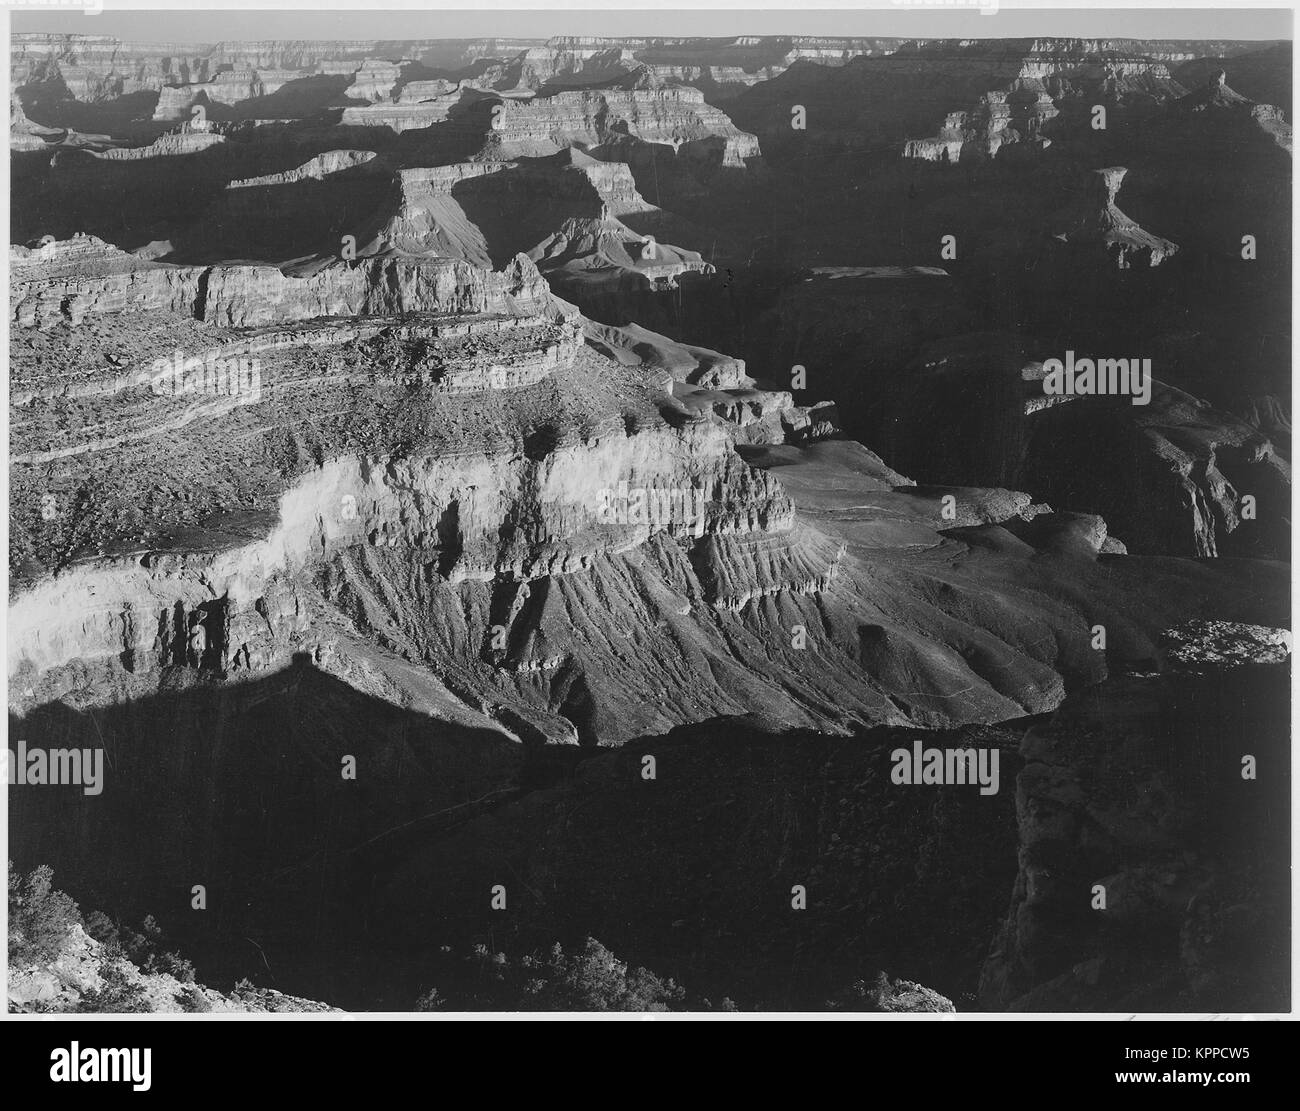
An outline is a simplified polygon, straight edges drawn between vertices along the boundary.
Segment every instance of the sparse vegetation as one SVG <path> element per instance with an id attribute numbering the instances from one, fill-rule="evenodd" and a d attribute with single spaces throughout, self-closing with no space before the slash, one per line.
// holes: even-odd
<path id="1" fill-rule="evenodd" d="M 80 1013 L 136 1013 L 149 1011 L 143 985 L 129 977 L 125 963 L 119 960 L 104 961 L 101 967 L 102 986 L 98 990 L 85 991 L 75 1009 Z"/>
<path id="2" fill-rule="evenodd" d="M 55 959 L 73 929 L 83 924 L 79 909 L 73 898 L 52 888 L 52 868 L 43 864 L 24 877 L 9 861 L 8 866 L 8 953 L 11 966 Z"/>
<path id="3" fill-rule="evenodd" d="M 567 952 L 558 942 L 547 950 L 513 959 L 479 944 L 467 956 L 457 959 L 445 949 L 438 985 L 423 993 L 416 1002 L 415 1010 L 660 1011 L 688 1009 L 684 988 L 641 967 L 631 968 L 595 939 L 587 938 L 579 950 Z"/>
<path id="4" fill-rule="evenodd" d="M 167 974 L 187 985 L 178 999 L 186 1010 L 207 1010 L 211 1007 L 195 985 L 195 966 L 176 951 L 163 949 L 164 933 L 152 915 L 146 916 L 139 933 L 98 910 L 83 916 L 74 898 L 54 888 L 52 868 L 43 864 L 25 875 L 10 861 L 8 865 L 9 930 L 8 951 L 10 967 L 19 969 L 51 964 L 69 953 L 69 942 L 78 926 L 100 946 L 97 952 L 100 987 L 83 992 L 73 1008 L 80 1013 L 116 1013 L 148 1011 L 147 993 L 140 979 L 131 975 L 132 965 L 146 976 Z M 50 1010 L 44 1001 L 33 1010 Z"/>

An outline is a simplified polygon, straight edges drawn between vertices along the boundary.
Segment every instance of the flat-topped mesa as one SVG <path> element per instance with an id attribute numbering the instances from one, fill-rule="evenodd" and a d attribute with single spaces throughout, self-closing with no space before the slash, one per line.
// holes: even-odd
<path id="1" fill-rule="evenodd" d="M 230 108 L 243 101 L 256 99 L 274 92 L 255 70 L 223 71 L 210 80 L 202 83 L 163 86 L 159 91 L 159 97 L 152 119 L 159 121 L 176 121 L 190 117 L 195 105 Z"/>
<path id="2" fill-rule="evenodd" d="M 432 88 L 432 95 L 413 100 L 399 96 L 395 102 L 382 102 L 345 108 L 339 122 L 346 127 L 384 127 L 398 134 L 407 130 L 428 128 L 433 125 L 454 122 L 457 130 L 467 136 L 474 135 L 486 138 L 491 119 L 487 104 L 497 102 L 497 94 L 484 92 L 462 81 L 441 93 Z"/>
<path id="3" fill-rule="evenodd" d="M 184 313 L 200 321 L 236 328 L 333 316 L 386 315 L 408 312 L 447 314 L 483 313 L 560 318 L 566 314 L 531 260 L 521 254 L 500 271 L 485 270 L 458 258 L 378 257 L 314 262 L 297 273 L 268 266 L 173 266 L 144 261 L 91 237 L 75 240 L 72 248 L 57 243 L 43 248 L 15 250 L 11 320 L 18 327 L 46 327 L 62 320 L 76 327 L 88 317 L 114 313 L 159 310 Z"/>
<path id="4" fill-rule="evenodd" d="M 633 138 L 649 143 L 670 145 L 677 149 L 687 144 L 721 139 L 721 166 L 742 168 L 760 153 L 757 137 L 738 129 L 726 114 L 705 102 L 701 91 L 684 86 L 662 88 L 563 92 L 527 101 L 505 100 L 504 110 L 494 113 L 490 147 L 503 158 L 552 154 L 562 147 L 577 144 L 592 147 Z"/>
<path id="5" fill-rule="evenodd" d="M 1067 224 L 1067 230 L 1056 234 L 1056 238 L 1072 246 L 1101 249 L 1117 269 L 1125 270 L 1138 266 L 1155 267 L 1176 253 L 1177 245 L 1145 230 L 1117 207 L 1116 196 L 1128 171 L 1126 167 L 1115 166 L 1094 171 L 1088 176 L 1079 200 L 1063 219 Z"/>
<path id="6" fill-rule="evenodd" d="M 457 83 L 442 78 L 407 81 L 396 88 L 393 94 L 394 103 L 400 105 L 416 105 L 441 98 L 456 92 L 458 87 Z"/>
<path id="7" fill-rule="evenodd" d="M 1173 61 L 1185 61 L 1216 52 L 1217 48 L 1226 47 L 1228 43 L 1197 43 L 1175 40 L 1164 40 L 1055 38 L 1051 39 L 1034 39 L 1029 44 L 1028 52 L 1039 54 L 1139 54 L 1166 62 Z"/>
<path id="8" fill-rule="evenodd" d="M 535 47 L 522 54 L 519 81 L 521 85 L 537 88 L 552 82 L 588 84 L 619 80 L 638 66 L 633 48 L 628 45 L 605 42 L 586 43 L 573 40 L 554 40 L 543 47 Z"/>
<path id="9" fill-rule="evenodd" d="M 344 93 L 347 98 L 377 103 L 392 100 L 401 77 L 402 67 L 400 63 L 371 59 L 367 59 L 353 75 L 353 80 Z"/>

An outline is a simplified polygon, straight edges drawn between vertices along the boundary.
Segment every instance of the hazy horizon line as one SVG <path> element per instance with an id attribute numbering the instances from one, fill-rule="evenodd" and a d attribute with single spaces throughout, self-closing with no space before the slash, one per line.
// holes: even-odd
<path id="1" fill-rule="evenodd" d="M 786 32 L 753 33 L 741 31 L 731 35 L 603 35 L 558 34 L 547 36 L 459 35 L 373 36 L 358 38 L 342 35 L 319 37 L 296 36 L 292 39 L 243 37 L 214 39 L 191 39 L 173 36 L 153 37 L 96 32 L 75 32 L 48 30 L 15 31 L 9 37 L 15 38 L 21 35 L 58 35 L 113 38 L 119 41 L 171 43 L 206 46 L 246 42 L 289 41 L 308 43 L 344 42 L 355 43 L 436 41 L 441 42 L 465 42 L 491 40 L 504 43 L 547 42 L 557 39 L 598 39 L 602 41 L 726 41 L 739 38 L 780 39 L 864 39 L 906 42 L 938 42 L 964 40 L 1013 41 L 1037 38 L 1094 40 L 1119 39 L 1140 42 L 1215 43 L 1289 43 L 1295 40 L 1291 37 L 1214 36 L 1210 37 L 1172 35 L 1162 36 L 1119 34 L 1061 34 L 1055 33 L 971 36 L 967 35 L 931 35 L 805 34 Z"/>
<path id="2" fill-rule="evenodd" d="M 1293 42 L 1295 20 L 1291 8 L 1009 8 L 987 16 L 973 6 L 901 5 L 850 10 L 765 8 L 731 9 L 541 9 L 305 10 L 254 8 L 211 9 L 206 11 L 145 9 L 107 11 L 94 15 L 73 9 L 32 8 L 12 11 L 11 34 L 98 35 L 138 42 L 178 42 L 210 45 L 251 41 L 351 42 L 452 41 L 462 40 L 547 41 L 557 38 L 730 40 L 740 37 L 925 40 L 965 39 L 986 40 L 1053 38 L 1188 42 Z"/>

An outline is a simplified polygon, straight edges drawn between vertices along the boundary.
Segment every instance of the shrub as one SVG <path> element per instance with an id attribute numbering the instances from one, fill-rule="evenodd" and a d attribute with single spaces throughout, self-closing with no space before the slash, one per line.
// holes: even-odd
<path id="1" fill-rule="evenodd" d="M 415 1002 L 416 1010 L 448 1009 L 455 1010 L 664 1011 L 683 1006 L 685 991 L 671 980 L 665 980 L 642 968 L 630 969 L 599 942 L 589 937 L 579 951 L 566 953 L 558 942 L 548 950 L 512 961 L 505 953 L 492 953 L 486 946 L 476 945 L 468 956 L 457 961 L 447 950 L 437 977 L 440 987 L 426 992 Z"/>
<path id="2" fill-rule="evenodd" d="M 96 910 L 85 916 L 85 929 L 88 935 L 111 949 L 121 950 L 121 939 L 118 926 L 110 917 L 101 911 Z"/>
<path id="3" fill-rule="evenodd" d="M 530 993 L 544 1010 L 621 1011 L 666 1011 L 683 1001 L 686 992 L 670 979 L 665 980 L 643 968 L 631 969 L 598 941 L 588 937 L 579 953 L 566 955 L 559 944 L 553 946 L 545 961 L 541 963 L 541 986 Z"/>
<path id="4" fill-rule="evenodd" d="M 82 923 L 78 905 L 69 895 L 52 889 L 52 869 L 46 865 L 39 866 L 25 877 L 15 869 L 11 860 L 8 865 L 8 906 L 9 922 L 8 945 L 9 959 L 12 964 L 27 964 L 55 959 L 74 928 Z"/>
<path id="5" fill-rule="evenodd" d="M 445 1001 L 436 988 L 431 988 L 416 999 L 415 1010 L 419 1012 L 428 1012 L 442 1009 Z"/>
<path id="6" fill-rule="evenodd" d="M 144 971 L 156 974 L 168 974 L 185 983 L 193 983 L 196 978 L 196 972 L 192 963 L 173 950 L 149 956 L 144 966 Z"/>
<path id="7" fill-rule="evenodd" d="M 211 1011 L 212 1005 L 200 989 L 192 984 L 188 984 L 177 993 L 175 998 L 184 1011 L 188 1013 L 206 1013 Z"/>
<path id="8" fill-rule="evenodd" d="M 75 1009 L 81 1013 L 135 1013 L 147 1011 L 148 1007 L 143 986 L 126 975 L 126 966 L 118 960 L 103 964 L 100 970 L 102 985 L 100 989 L 86 992 Z"/>

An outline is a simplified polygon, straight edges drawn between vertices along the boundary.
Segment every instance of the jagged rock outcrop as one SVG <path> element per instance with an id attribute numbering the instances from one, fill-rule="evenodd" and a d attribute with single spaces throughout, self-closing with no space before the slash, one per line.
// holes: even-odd
<path id="1" fill-rule="evenodd" d="M 233 189 L 292 184 L 308 180 L 318 181 L 332 175 L 365 166 L 377 157 L 376 152 L 361 150 L 336 150 L 326 152 L 289 171 L 231 182 L 226 188 Z"/>
<path id="2" fill-rule="evenodd" d="M 570 219 L 528 254 L 542 272 L 553 278 L 560 292 L 577 297 L 588 291 L 600 295 L 634 293 L 646 287 L 656 291 L 676 290 L 681 275 L 712 273 L 714 268 L 695 252 L 656 242 L 653 238 L 638 235 L 616 219 Z"/>
<path id="3" fill-rule="evenodd" d="M 1059 217 L 1066 230 L 1056 233 L 1056 238 L 1070 246 L 1098 252 L 1120 270 L 1158 266 L 1177 252 L 1178 245 L 1144 230 L 1117 207 L 1116 196 L 1128 171 L 1126 167 L 1110 167 L 1094 171 L 1071 211 Z"/>
<path id="4" fill-rule="evenodd" d="M 1195 123 L 1201 116 L 1219 122 L 1231 121 L 1258 131 L 1269 137 L 1280 147 L 1290 153 L 1292 149 L 1292 130 L 1285 117 L 1284 109 L 1270 104 L 1258 104 L 1241 95 L 1227 85 L 1225 70 L 1219 69 L 1210 74 L 1204 84 L 1169 106 L 1169 118 L 1177 124 Z"/>
<path id="5" fill-rule="evenodd" d="M 112 162 L 135 162 L 155 158 L 168 158 L 197 153 L 223 144 L 226 140 L 220 135 L 210 130 L 185 130 L 164 134 L 147 145 L 139 147 L 119 147 L 91 153 L 91 157 Z"/>
<path id="6" fill-rule="evenodd" d="M 24 151 L 43 150 L 48 144 L 47 139 L 58 139 L 62 134 L 56 129 L 46 128 L 36 124 L 27 118 L 20 100 L 11 96 L 10 105 L 9 138 L 11 151 Z"/>
<path id="7" fill-rule="evenodd" d="M 936 138 L 909 140 L 904 147 L 905 157 L 956 162 L 964 157 L 995 157 L 1004 146 L 1016 144 L 1019 151 L 1028 146 L 1042 151 L 1052 143 L 1043 133 L 1045 127 L 1083 98 L 1112 105 L 1128 105 L 1135 101 L 1166 101 L 1184 92 L 1164 63 L 1144 48 L 1139 52 L 1118 51 L 1099 42 L 1039 40 L 1026 45 L 1017 74 L 1005 87 L 984 92 L 974 108 L 949 114 Z"/>
<path id="8" fill-rule="evenodd" d="M 562 92 L 528 101 L 506 100 L 493 123 L 490 149 L 504 158 L 553 154 L 559 148 L 577 143 L 594 148 L 627 137 L 648 143 L 670 145 L 675 151 L 716 140 L 716 164 L 722 167 L 742 169 L 760 154 L 757 139 L 736 127 L 721 111 L 706 103 L 702 92 L 686 86 L 645 89 Z"/>
<path id="9" fill-rule="evenodd" d="M 895 43 L 894 49 L 864 53 L 835 68 L 801 62 L 725 101 L 738 125 L 758 135 L 767 154 L 774 159 L 799 151 L 828 158 L 848 151 L 860 157 L 886 153 L 909 160 L 984 161 L 996 155 L 1039 153 L 1059 138 L 1088 132 L 1091 106 L 1101 104 L 1112 110 L 1147 112 L 1187 92 L 1171 74 L 1168 63 L 1209 47 L 1188 43 L 1180 50 L 1150 52 L 1146 43 L 1097 40 L 943 39 Z M 791 105 L 803 106 L 808 122 L 805 133 L 791 131 Z"/>
<path id="10" fill-rule="evenodd" d="M 1157 380 L 1148 405 L 1132 405 L 1129 400 L 1081 397 L 1034 413 L 1027 421 L 1023 476 L 1034 476 L 1036 490 L 1048 501 L 1070 500 L 1104 516 L 1133 551 L 1191 556 L 1242 555 L 1286 559 L 1290 545 L 1284 509 L 1290 500 L 1291 467 L 1267 435 L 1240 420 Z"/>

